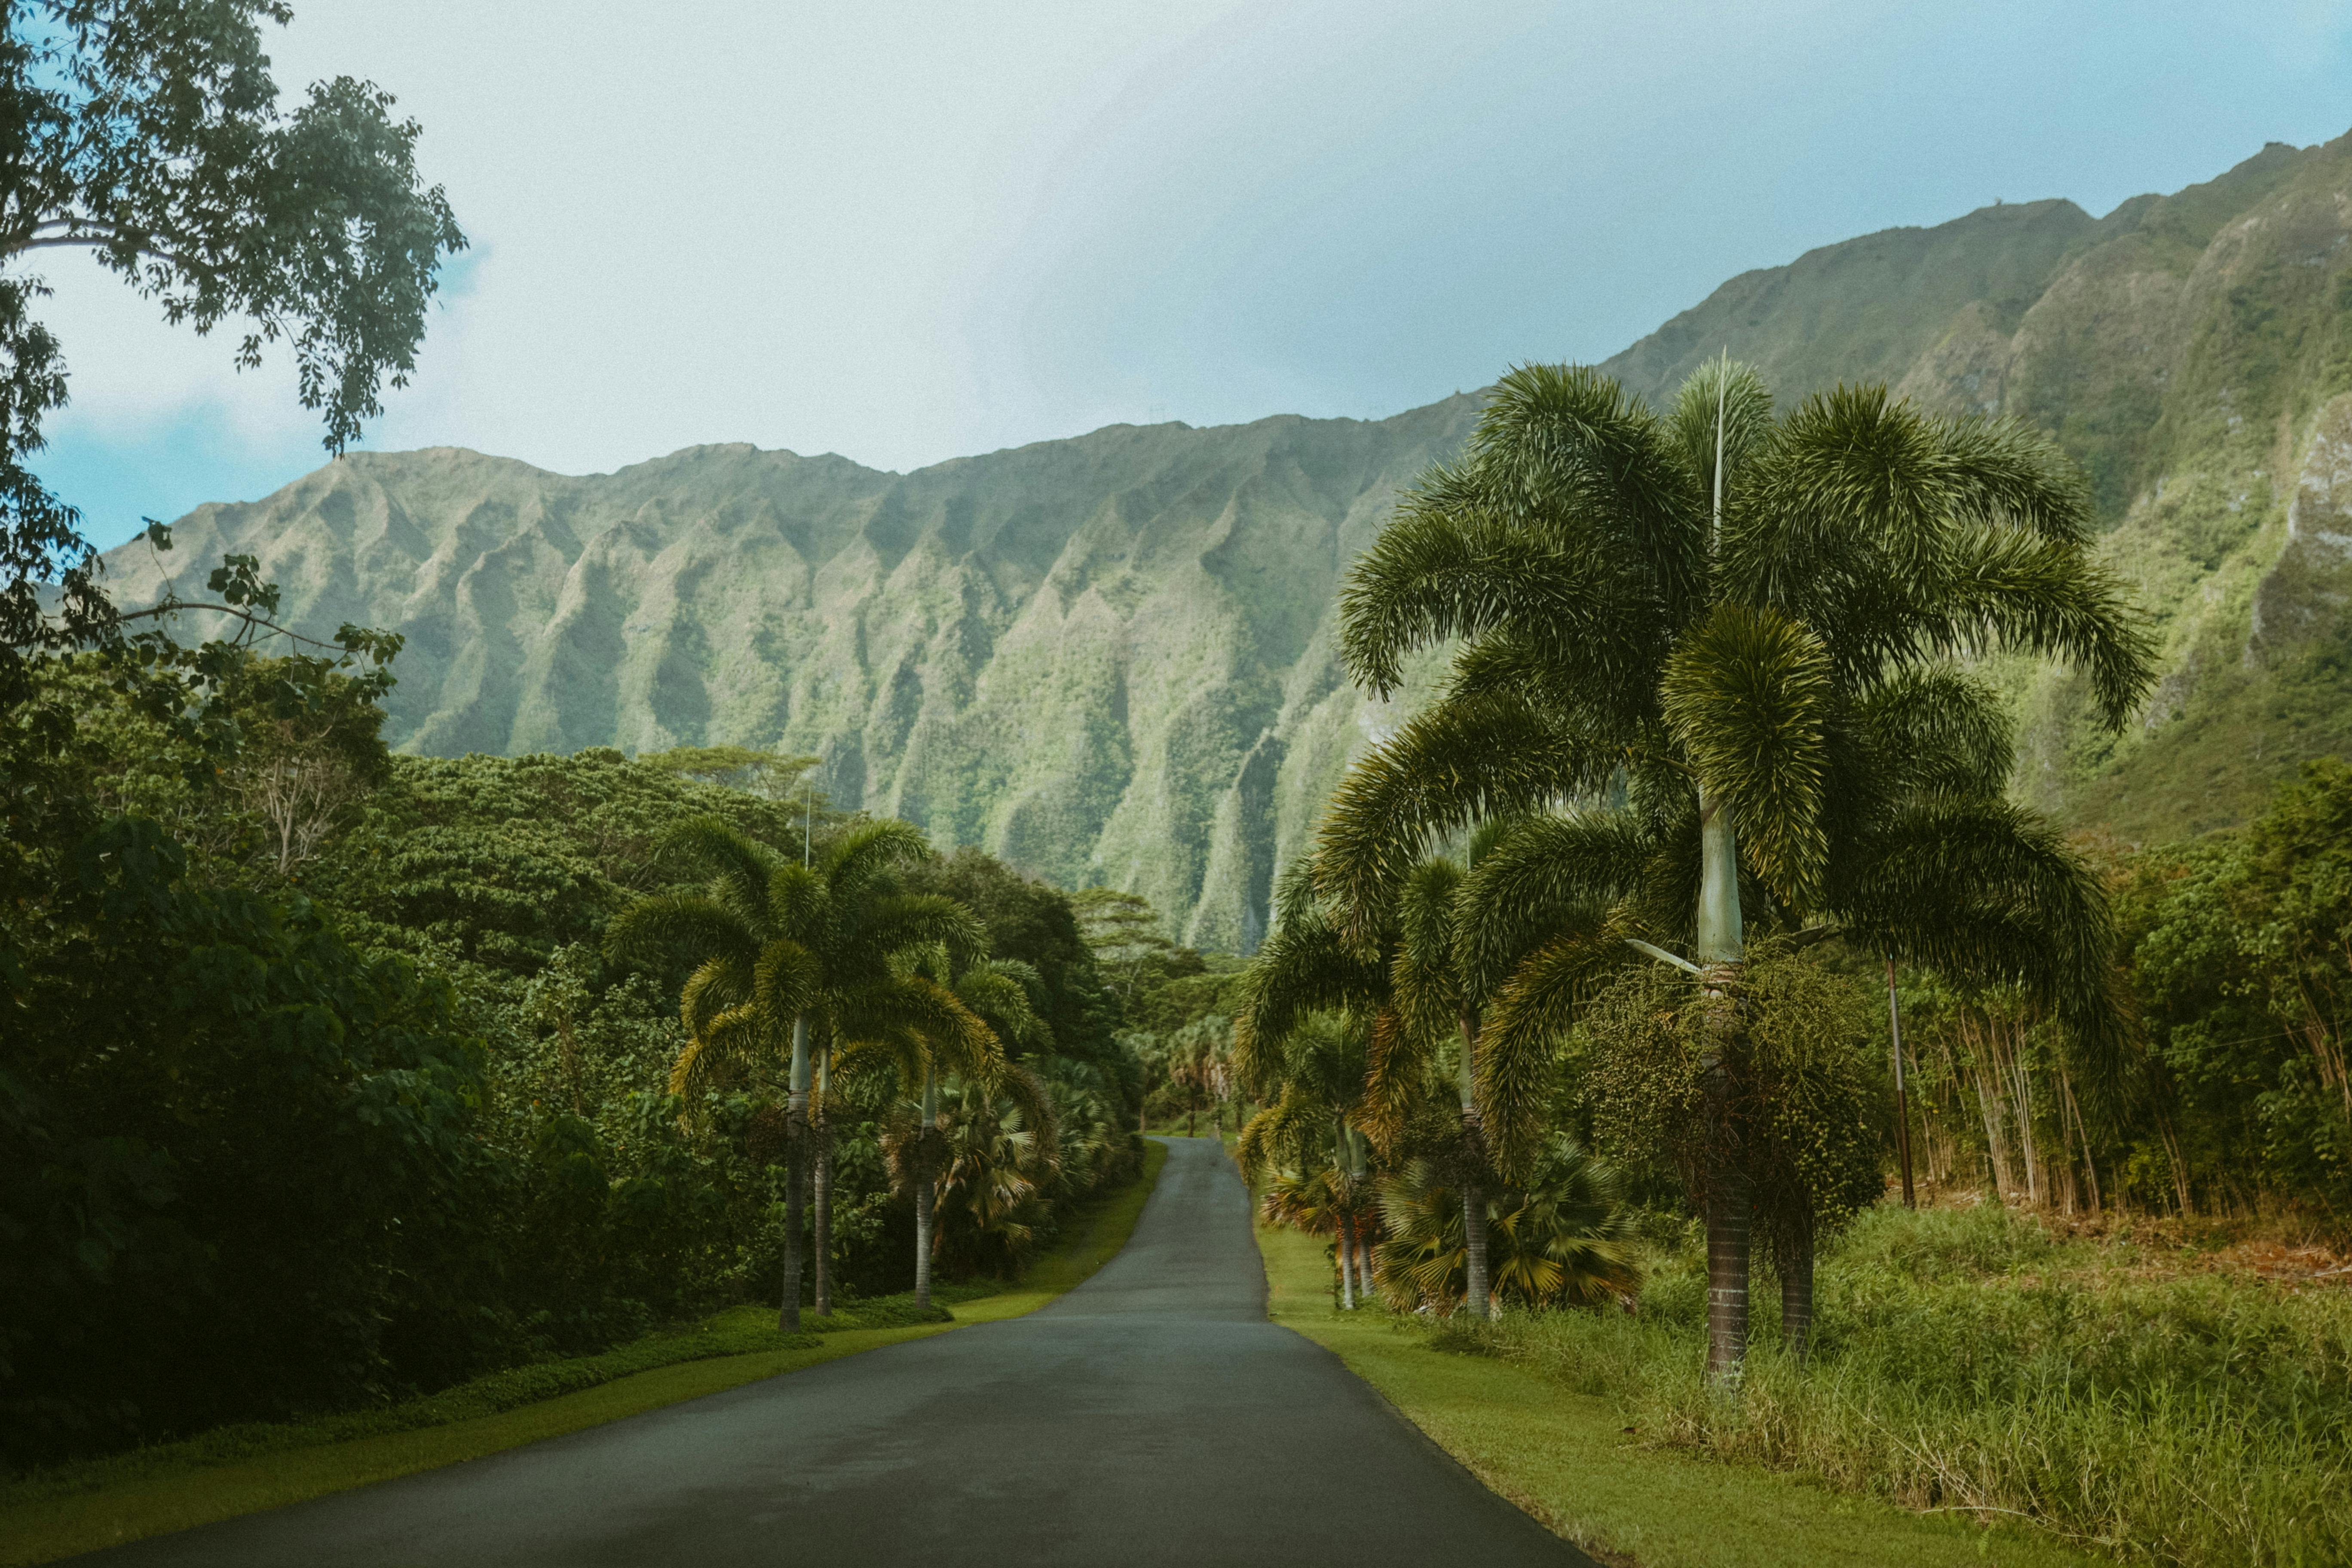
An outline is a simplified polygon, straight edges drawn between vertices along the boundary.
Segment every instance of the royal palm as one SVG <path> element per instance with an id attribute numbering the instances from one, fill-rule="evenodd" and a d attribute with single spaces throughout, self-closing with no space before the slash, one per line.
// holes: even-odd
<path id="1" fill-rule="evenodd" d="M 798 1328 L 812 1068 L 817 1051 L 908 1035 L 971 1041 L 989 1031 L 953 994 L 901 960 L 909 952 L 944 947 L 977 952 L 984 940 L 976 918 L 952 899 L 899 891 L 893 871 L 930 855 L 919 830 L 901 822 L 876 822 L 849 830 L 820 854 L 794 861 L 776 855 L 717 818 L 685 823 L 664 840 L 663 855 L 712 873 L 704 891 L 648 898 L 621 913 L 607 931 L 607 947 L 616 957 L 677 955 L 694 966 L 681 992 L 680 1013 L 688 1040 L 673 1070 L 672 1090 L 685 1094 L 761 1068 L 784 1067 L 787 1092 L 787 1171 L 781 1324 Z"/>
<path id="2" fill-rule="evenodd" d="M 2149 654 L 2115 585 L 2094 560 L 2087 489 L 2049 442 L 2010 422 L 1934 419 L 1872 387 L 1815 395 L 1780 419 L 1754 374 L 1726 363 L 1694 378 L 1663 418 L 1591 370 L 1531 365 L 1503 378 L 1461 462 L 1430 470 L 1351 575 L 1343 598 L 1343 652 L 1360 684 L 1390 696 L 1412 649 L 1461 638 L 1450 680 L 1429 709 L 1354 767 L 1327 816 L 1316 861 L 1318 883 L 1365 941 L 1431 845 L 1483 818 L 1528 814 L 1468 879 L 1463 935 L 1473 988 L 1494 998 L 1480 1043 L 1477 1086 L 1489 1132 L 1507 1161 L 1535 1151 L 1556 1041 L 1599 973 L 1626 959 L 1629 940 L 1696 971 L 1711 1007 L 1705 1079 L 1720 1103 L 1737 1049 L 1738 974 L 1748 936 L 1759 929 L 1845 939 L 1969 979 L 2018 982 L 2086 1037 L 2110 1034 L 2105 908 L 2095 882 L 2052 830 L 2001 798 L 2011 761 L 2006 715 L 1964 661 L 1997 651 L 2070 659 L 2104 719 L 2122 723 L 2149 680 Z M 1746 1338 L 1748 1194 L 1732 1142 L 1704 1193 L 1710 1258 L 1710 1367 L 1736 1377 Z"/>

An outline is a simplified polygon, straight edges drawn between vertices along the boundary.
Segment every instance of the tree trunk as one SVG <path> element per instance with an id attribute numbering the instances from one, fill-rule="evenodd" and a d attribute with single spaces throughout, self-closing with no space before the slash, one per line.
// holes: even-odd
<path id="1" fill-rule="evenodd" d="M 823 1113 L 823 1098 L 820 1092 L 814 1128 L 813 1237 L 812 1251 L 814 1274 L 814 1311 L 823 1318 L 831 1316 L 830 1222 L 831 1214 L 830 1127 Z"/>
<path id="2" fill-rule="evenodd" d="M 1702 830 L 1702 880 L 1696 931 L 1706 1033 L 1702 1066 L 1710 1164 L 1706 1217 L 1709 1282 L 1707 1372 L 1718 1389 L 1736 1389 L 1741 1378 L 1748 1334 L 1752 1190 L 1730 1112 L 1731 1084 L 1728 1059 L 1736 1049 L 1739 1026 L 1736 990 L 1744 952 L 1736 841 L 1729 812 L 1702 788 L 1699 804 Z"/>
<path id="3" fill-rule="evenodd" d="M 1353 1310 L 1355 1306 L 1353 1259 L 1353 1222 L 1351 1217 L 1343 1214 L 1338 1221 L 1337 1250 L 1340 1274 L 1342 1310 Z"/>
<path id="4" fill-rule="evenodd" d="M 1465 1309 L 1475 1318 L 1487 1318 L 1492 1289 L 1490 1284 L 1486 1203 L 1482 1188 L 1475 1179 L 1465 1180 L 1462 1201 L 1465 1254 Z"/>
<path id="5" fill-rule="evenodd" d="M 931 1141 L 937 1123 L 937 1087 L 935 1075 L 927 1069 L 921 1100 L 922 1120 L 919 1135 L 919 1177 L 916 1193 L 916 1306 L 929 1310 L 930 1301 L 932 1234 L 934 1222 L 935 1176 L 929 1167 Z"/>
<path id="6" fill-rule="evenodd" d="M 1793 1360 L 1801 1368 L 1809 1360 L 1813 1300 L 1814 1267 L 1812 1238 L 1809 1227 L 1791 1248 L 1796 1256 L 1780 1260 L 1782 1335 Z"/>
<path id="7" fill-rule="evenodd" d="M 929 1309 L 930 1305 L 931 1268 L 931 1242 L 933 1224 L 934 1183 L 927 1175 L 918 1184 L 916 1194 L 916 1226 L 915 1301 L 918 1309 Z"/>
<path id="8" fill-rule="evenodd" d="M 783 1276 L 779 1327 L 783 1332 L 799 1332 L 801 1326 L 801 1289 L 803 1275 L 803 1234 L 805 1219 L 805 1161 L 807 1140 L 805 1127 L 792 1131 L 788 1121 L 786 1196 L 783 1247 Z"/>
<path id="9" fill-rule="evenodd" d="M 1374 1295 L 1375 1273 L 1373 1247 L 1369 1226 L 1360 1223 L 1357 1231 L 1357 1249 L 1360 1299 L 1361 1304 L 1370 1304 Z"/>
<path id="10" fill-rule="evenodd" d="M 1486 1200 L 1477 1172 L 1484 1163 L 1483 1124 L 1475 1099 L 1475 1068 L 1480 1022 L 1475 1015 L 1465 1010 L 1461 1016 L 1464 1047 L 1457 1074 L 1464 1141 L 1462 1203 L 1465 1255 L 1465 1307 L 1474 1318 L 1488 1317 L 1491 1297 Z"/>
<path id="11" fill-rule="evenodd" d="M 808 1026 L 804 1016 L 794 1020 L 786 1121 L 787 1171 L 782 1299 L 778 1326 L 785 1332 L 798 1332 L 801 1326 L 801 1295 L 808 1144 L 808 1089 L 809 1085 Z"/>
<path id="12" fill-rule="evenodd" d="M 1737 1388 L 1741 1376 L 1748 1335 L 1749 1298 L 1751 1192 L 1747 1174 L 1735 1166 L 1719 1171 L 1710 1186 L 1706 1215 L 1708 1264 L 1708 1375 L 1720 1388 Z"/>

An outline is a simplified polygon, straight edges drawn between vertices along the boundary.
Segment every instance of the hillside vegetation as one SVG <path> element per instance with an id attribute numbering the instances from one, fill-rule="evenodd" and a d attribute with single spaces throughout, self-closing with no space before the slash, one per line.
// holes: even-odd
<path id="1" fill-rule="evenodd" d="M 111 588 L 126 604 L 157 593 L 169 567 L 251 552 L 303 625 L 383 625 L 407 637 L 385 734 L 399 750 L 433 755 L 733 743 L 817 753 L 835 800 L 921 823 L 943 847 L 971 842 L 1067 888 L 1103 883 L 1146 895 L 1196 947 L 1250 952 L 1265 928 L 1275 868 L 1296 856 L 1347 761 L 1399 717 L 1350 687 L 1333 655 L 1334 590 L 1413 473 L 1460 447 L 1480 400 L 1461 395 L 1379 422 L 1277 417 L 1238 427 L 1122 426 L 900 474 L 743 446 L 697 447 L 605 476 L 571 478 L 462 450 L 349 455 L 257 503 L 205 506 L 181 522 L 173 556 L 130 545 L 109 557 Z M 2352 526 L 2352 138 L 2303 151 L 2274 144 L 2209 184 L 2134 199 L 2096 220 L 2064 200 L 1991 206 L 1937 227 L 1876 233 L 1739 277 L 1601 367 L 1654 400 L 1722 349 L 1756 365 L 1786 402 L 1841 381 L 1881 381 L 1939 411 L 2018 413 L 2052 430 L 2094 477 L 2113 558 L 2158 620 L 2166 674 L 2137 723 L 2118 739 L 2087 725 L 2073 678 L 2017 669 L 2008 685 L 2029 721 L 2017 784 L 2030 802 L 2134 841 L 2158 841 L 2242 818 L 2302 759 L 2352 748 L 2344 603 Z"/>

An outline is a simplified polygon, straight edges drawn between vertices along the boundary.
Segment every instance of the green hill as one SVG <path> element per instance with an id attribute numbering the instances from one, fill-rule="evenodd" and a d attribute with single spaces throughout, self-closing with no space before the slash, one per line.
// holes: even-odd
<path id="1" fill-rule="evenodd" d="M 1280 417 L 1220 429 L 1121 426 L 899 474 L 743 446 L 697 447 L 605 476 L 565 477 L 458 449 L 347 456 L 259 502 L 202 507 L 180 522 L 172 564 L 193 574 L 229 549 L 257 554 L 303 625 L 361 621 L 406 634 L 389 733 L 396 746 L 431 754 L 732 742 L 820 752 L 835 799 L 922 822 L 942 844 L 973 842 L 1066 886 L 1103 880 L 1149 895 L 1195 944 L 1247 951 L 1263 927 L 1274 868 L 1304 844 L 1317 805 L 1355 749 L 1395 717 L 1349 689 L 1331 652 L 1333 590 L 1404 480 L 1463 440 L 1478 401 L 1461 396 L 1378 422 Z M 2019 413 L 2053 429 L 2092 472 L 2113 528 L 2107 549 L 2159 620 L 2168 675 L 2139 724 L 2118 741 L 2091 731 L 2069 679 L 2012 674 L 2028 728 L 2018 788 L 2040 805 L 2137 840 L 2234 821 L 2301 758 L 2352 746 L 2352 137 L 2309 150 L 2273 145 L 2209 184 L 2131 201 L 2099 220 L 2063 200 L 1993 206 L 1931 229 L 1887 230 L 1737 278 L 1606 364 L 1653 396 L 1720 350 L 1758 363 L 1788 397 L 1843 380 L 1883 380 L 1939 409 Z M 162 565 L 135 545 L 110 555 L 110 581 L 127 602 L 158 592 Z"/>

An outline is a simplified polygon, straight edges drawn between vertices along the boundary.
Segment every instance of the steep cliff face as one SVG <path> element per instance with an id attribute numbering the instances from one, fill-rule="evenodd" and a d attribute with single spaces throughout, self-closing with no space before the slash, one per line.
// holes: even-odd
<path id="1" fill-rule="evenodd" d="M 200 571 L 228 550 L 257 554 L 298 624 L 389 626 L 407 637 L 387 733 L 397 747 L 434 754 L 731 742 L 819 752 L 836 799 L 922 823 L 941 844 L 977 843 L 1067 886 L 1104 880 L 1145 892 L 1201 945 L 1246 950 L 1263 928 L 1275 866 L 1302 844 L 1314 809 L 1362 736 L 1366 715 L 1330 653 L 1335 592 L 1343 566 L 1370 541 L 1398 485 L 1461 444 L 1476 403 L 1459 397 L 1381 422 L 1276 418 L 1220 430 L 1121 427 L 895 476 L 843 460 L 737 447 L 698 447 L 608 476 L 565 477 L 457 449 L 348 456 L 257 503 L 205 506 L 181 521 L 170 556 L 131 546 L 110 558 L 110 581 L 125 602 L 153 597 L 167 566 Z"/>
<path id="2" fill-rule="evenodd" d="M 1721 348 L 1759 363 L 1785 397 L 1851 380 L 1879 380 L 1939 411 L 2013 413 L 2052 431 L 2088 469 L 2111 529 L 2104 552 L 2151 614 L 2163 650 L 2163 680 L 2137 723 L 2118 737 L 2088 725 L 2080 689 L 2067 675 L 2000 667 L 2027 720 L 2017 787 L 2022 796 L 2074 822 L 2135 840 L 2171 837 L 2238 820 L 2305 757 L 2352 751 L 2352 634 L 2347 634 L 2345 547 L 2335 542 L 2341 504 L 2352 363 L 2352 136 L 2309 150 L 2273 144 L 2218 179 L 2168 196 L 2139 196 L 2096 221 L 2064 202 L 1986 209 L 1931 230 L 1896 231 L 1814 251 L 1788 268 L 1745 275 L 1608 363 L 1634 387 L 1657 395 Z"/>
<path id="3" fill-rule="evenodd" d="M 1146 893 L 1195 944 L 1248 952 L 1263 929 L 1275 869 L 1306 845 L 1318 806 L 1353 753 L 1401 715 L 1356 693 L 1334 656 L 1335 588 L 1416 471 L 1460 448 L 1478 400 L 1461 396 L 1376 423 L 1284 417 L 1221 429 L 1122 426 L 900 474 L 740 446 L 695 448 L 606 476 L 564 477 L 461 450 L 349 456 L 257 503 L 205 506 L 177 525 L 179 550 L 158 563 L 135 545 L 109 556 L 112 585 L 127 603 L 159 592 L 164 564 L 201 573 L 226 550 L 258 555 L 299 623 L 388 626 L 407 635 L 389 731 L 397 746 L 433 754 L 730 742 L 818 752 L 835 798 L 922 823 L 941 844 L 974 842 L 1066 886 L 1100 881 Z M 1942 411 L 2016 413 L 2049 427 L 2090 470 L 2112 528 L 2105 549 L 2157 618 L 2166 676 L 2140 721 L 2119 738 L 2091 728 L 2072 678 L 1996 665 L 2028 721 L 2017 788 L 2035 803 L 2131 838 L 2167 837 L 2236 819 L 2302 757 L 2352 747 L 2352 138 L 2313 150 L 2273 146 L 2214 182 L 2093 217 L 2061 200 L 1985 209 L 1935 228 L 1875 234 L 1738 278 L 1604 366 L 1654 398 L 1722 349 L 1758 363 L 1787 399 L 1843 381 L 1884 381 Z"/>

